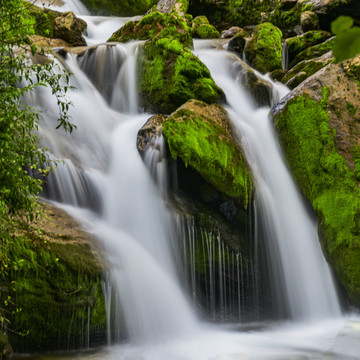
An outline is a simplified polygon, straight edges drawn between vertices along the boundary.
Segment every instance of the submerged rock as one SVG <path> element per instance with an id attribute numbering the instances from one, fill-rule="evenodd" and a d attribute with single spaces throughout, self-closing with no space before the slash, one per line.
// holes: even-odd
<path id="1" fill-rule="evenodd" d="M 306 80 L 273 109 L 273 117 L 292 172 L 299 186 L 319 217 L 319 233 L 324 253 L 354 304 L 360 307 L 360 264 L 358 260 L 360 256 L 360 152 L 360 101 L 359 97 L 360 65 L 360 56 L 340 64 L 330 64 Z"/>
<path id="2" fill-rule="evenodd" d="M 273 71 L 273 70 L 282 68 L 282 46 L 281 42 L 282 36 L 282 32 L 275 26 L 270 23 L 264 23 L 257 26 L 254 31 L 252 38 L 247 43 L 244 50 L 246 59 L 249 61 L 250 65 L 260 72 L 265 73 Z"/>

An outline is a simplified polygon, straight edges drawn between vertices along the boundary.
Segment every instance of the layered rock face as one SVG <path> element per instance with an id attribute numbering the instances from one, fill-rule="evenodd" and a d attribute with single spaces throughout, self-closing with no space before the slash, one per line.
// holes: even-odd
<path id="1" fill-rule="evenodd" d="M 306 80 L 276 106 L 273 110 L 273 116 L 288 162 L 300 188 L 311 203 L 319 217 L 319 233 L 325 255 L 333 267 L 338 278 L 355 304 L 360 305 L 360 288 L 359 284 L 360 270 L 358 259 L 360 255 L 360 199 L 359 180 L 360 128 L 359 121 L 360 109 L 359 91 L 360 69 L 360 56 L 339 64 L 330 64 Z"/>

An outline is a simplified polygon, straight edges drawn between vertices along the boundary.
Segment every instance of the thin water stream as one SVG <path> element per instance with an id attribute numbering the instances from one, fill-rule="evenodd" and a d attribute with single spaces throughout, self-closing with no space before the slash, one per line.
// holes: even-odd
<path id="1" fill-rule="evenodd" d="M 209 68 L 216 82 L 226 93 L 229 111 L 239 138 L 243 144 L 255 178 L 257 191 L 256 201 L 263 242 L 268 243 L 274 281 L 279 303 L 288 317 L 288 322 L 259 322 L 255 324 L 210 325 L 199 320 L 194 306 L 180 284 L 172 255 L 175 240 L 172 219 L 160 190 L 154 183 L 149 170 L 138 153 L 136 146 L 136 133 L 151 115 L 138 112 L 135 65 L 137 55 L 136 44 L 103 45 L 81 56 L 68 53 L 65 63 L 73 74 L 72 81 L 76 88 L 70 95 L 73 105 L 70 114 L 78 128 L 71 136 L 54 130 L 57 110 L 56 103 L 49 92 L 44 88 L 31 99 L 42 109 L 44 115 L 40 130 L 42 145 L 49 148 L 49 156 L 65 159 L 50 179 L 46 194 L 80 221 L 86 230 L 96 235 L 104 251 L 110 269 L 106 289 L 109 304 L 116 309 L 108 319 L 108 347 L 91 352 L 37 356 L 32 359 L 69 359 L 74 356 L 81 359 L 148 360 L 163 360 L 314 359 L 358 359 L 359 326 L 355 315 L 346 317 L 341 314 L 330 272 L 321 252 L 316 233 L 316 224 L 307 212 L 284 164 L 267 115 L 270 108 L 256 108 L 231 71 L 232 65 L 225 53 L 196 47 L 196 52 Z M 102 43 L 124 19 L 90 17 L 77 0 L 65 1 L 66 6 L 80 13 L 93 29 L 88 34 L 88 44 Z M 238 277 L 247 275 L 238 270 Z M 237 291 L 241 300 L 241 287 Z"/>

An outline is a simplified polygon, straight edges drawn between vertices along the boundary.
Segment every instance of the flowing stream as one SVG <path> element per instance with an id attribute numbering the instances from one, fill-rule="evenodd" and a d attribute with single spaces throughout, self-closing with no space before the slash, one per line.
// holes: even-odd
<path id="1" fill-rule="evenodd" d="M 316 223 L 308 212 L 285 166 L 268 117 L 269 108 L 256 108 L 232 71 L 232 61 L 225 51 L 209 50 L 203 43 L 196 43 L 195 52 L 209 68 L 215 81 L 226 93 L 229 113 L 236 133 L 243 145 L 256 182 L 256 211 L 259 227 L 256 240 L 267 245 L 271 274 L 280 310 L 289 321 L 270 322 L 260 321 L 255 324 L 233 323 L 229 325 L 208 324 L 199 320 L 195 307 L 181 285 L 173 259 L 176 239 L 172 219 L 164 199 L 164 194 L 154 181 L 149 170 L 138 153 L 136 146 L 137 132 L 151 115 L 138 112 L 135 65 L 139 43 L 101 45 L 79 55 L 69 53 L 64 61 L 73 74 L 72 81 L 76 89 L 69 94 L 73 105 L 69 113 L 78 128 L 70 135 L 54 129 L 57 110 L 56 102 L 46 89 L 41 89 L 32 100 L 44 113 L 39 133 L 42 146 L 48 147 L 50 157 L 64 159 L 50 179 L 45 194 L 80 221 L 86 230 L 95 234 L 104 250 L 109 269 L 108 280 L 104 287 L 107 304 L 116 310 L 108 317 L 108 347 L 75 356 L 86 359 L 146 360 L 265 359 L 357 359 L 358 322 L 342 315 L 330 271 L 322 255 L 316 232 Z M 81 15 L 90 24 L 87 40 L 90 45 L 104 42 L 126 19 L 89 16 L 79 1 L 65 1 L 66 7 Z M 246 271 L 240 271 L 240 257 L 236 261 L 237 279 L 255 270 L 249 265 Z M 283 94 L 284 89 L 274 84 L 274 99 Z M 67 360 L 72 355 L 56 356 Z M 240 286 L 236 291 L 242 296 Z M 127 343 L 118 343 L 125 338 Z"/>

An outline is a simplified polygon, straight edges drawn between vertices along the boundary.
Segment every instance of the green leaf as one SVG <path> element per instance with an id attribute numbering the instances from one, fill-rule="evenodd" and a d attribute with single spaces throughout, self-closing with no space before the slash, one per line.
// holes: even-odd
<path id="1" fill-rule="evenodd" d="M 336 36 L 333 47 L 332 51 L 335 58 L 336 62 L 340 62 L 353 57 L 360 53 L 360 27 L 354 27 Z"/>
<path id="2" fill-rule="evenodd" d="M 353 25 L 354 21 L 351 17 L 347 16 L 339 16 L 338 18 L 331 23 L 331 30 L 333 34 L 338 35 L 350 29 Z"/>

